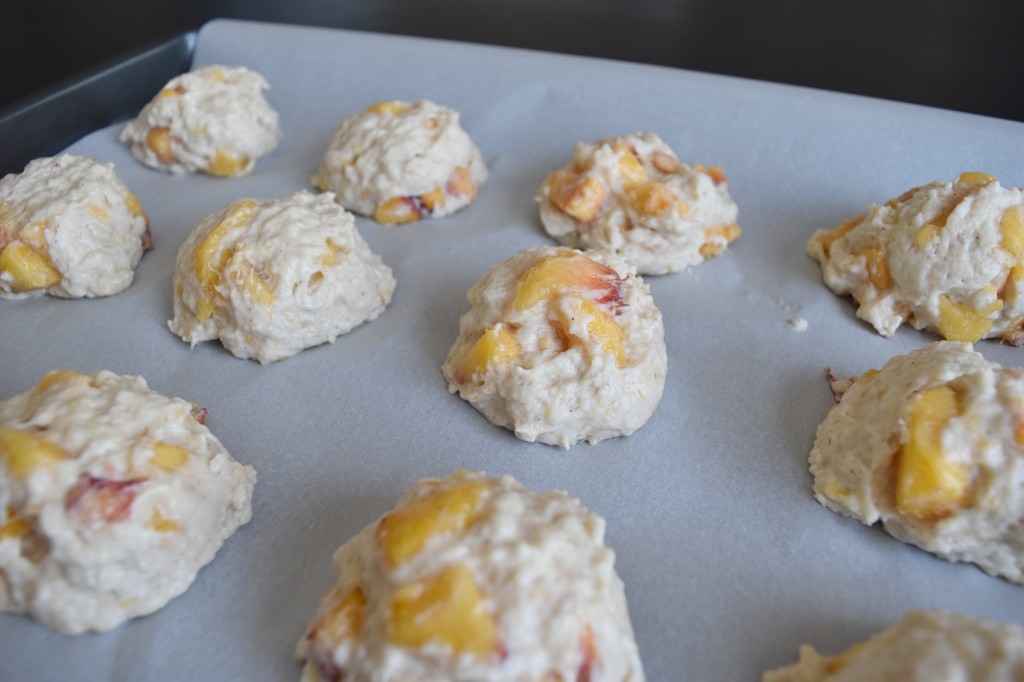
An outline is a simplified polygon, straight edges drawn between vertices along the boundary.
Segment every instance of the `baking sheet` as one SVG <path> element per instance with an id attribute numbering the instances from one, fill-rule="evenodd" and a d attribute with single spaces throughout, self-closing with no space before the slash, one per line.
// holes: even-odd
<path id="1" fill-rule="evenodd" d="M 855 318 L 853 303 L 830 294 L 803 246 L 815 228 L 832 226 L 915 185 L 977 169 L 994 174 L 1006 185 L 1022 185 L 1023 124 L 811 90 L 646 66 L 410 38 L 218 20 L 200 30 L 195 63 L 243 64 L 265 74 L 286 135 L 282 146 L 247 178 L 172 177 L 141 167 L 116 140 L 121 124 L 96 132 L 69 149 L 112 162 L 152 218 L 156 249 L 143 258 L 131 289 L 108 299 L 69 301 L 50 298 L 0 303 L 1 399 L 26 390 L 53 368 L 142 374 L 154 389 L 208 406 L 210 426 L 236 458 L 258 470 L 253 521 L 232 537 L 187 593 L 156 613 L 103 635 L 62 636 L 19 616 L 0 615 L 0 680 L 121 679 L 298 679 L 292 650 L 332 578 L 329 561 L 335 548 L 381 514 L 417 479 L 465 468 L 512 474 L 535 490 L 565 489 L 607 520 L 607 543 L 614 548 L 649 680 L 747 680 L 794 660 L 803 641 L 832 654 L 892 624 L 908 609 L 941 607 L 1000 620 L 1024 620 L 1024 588 L 942 561 L 816 504 L 805 462 L 818 424 L 833 403 L 823 373 L 856 374 L 934 339 L 905 327 L 887 341 Z M 728 172 L 744 235 L 724 254 L 685 273 L 647 279 L 665 319 L 670 371 L 657 415 L 631 437 L 564 450 L 520 442 L 447 391 L 439 369 L 455 336 L 467 289 L 495 263 L 528 246 L 551 243 L 540 227 L 533 195 L 549 171 L 567 162 L 573 143 L 641 130 L 657 131 L 687 163 L 720 164 Z M 178 246 L 200 218 L 240 197 L 276 197 L 306 188 L 336 122 L 378 100 L 422 98 L 453 106 L 486 157 L 492 174 L 472 207 L 445 219 L 386 229 L 359 217 L 358 228 L 398 278 L 396 298 L 380 318 L 329 344 L 269 366 L 236 359 L 214 342 L 191 349 L 168 331 L 173 267 Z M 977 348 L 989 359 L 1020 367 L 1023 351 L 984 341 Z M 802 334 L 786 325 L 795 316 L 810 322 Z"/>

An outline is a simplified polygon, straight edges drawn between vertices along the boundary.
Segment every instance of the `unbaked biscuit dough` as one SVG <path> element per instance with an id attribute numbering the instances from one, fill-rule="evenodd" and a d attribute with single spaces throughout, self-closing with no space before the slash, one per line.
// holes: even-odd
<path id="1" fill-rule="evenodd" d="M 458 112 L 423 99 L 415 103 L 395 101 L 379 102 L 341 122 L 332 136 L 320 167 L 312 182 L 317 188 L 334 192 L 339 203 L 349 210 L 372 217 L 381 224 L 404 224 L 425 218 L 448 215 L 468 205 L 475 199 L 478 187 L 486 179 L 488 172 L 478 148 L 461 126 Z"/>
<path id="2" fill-rule="evenodd" d="M 836 656 L 824 657 L 808 645 L 801 646 L 799 663 L 764 674 L 763 682 L 1013 682 L 1024 679 L 1024 630 L 1017 624 L 995 622 L 941 610 L 908 612 L 896 626 Z"/>
<path id="3" fill-rule="evenodd" d="M 172 79 L 121 133 L 120 141 L 129 145 L 132 155 L 146 166 L 176 174 L 201 171 L 214 176 L 225 177 L 249 174 L 257 160 L 269 154 L 277 147 L 282 137 L 277 114 L 262 94 L 270 87 L 261 75 L 244 67 L 212 65 L 200 67 Z"/>
<path id="4" fill-rule="evenodd" d="M 37 387 L 0 403 L 0 611 L 23 613 L 56 630 L 69 634 L 112 629 L 127 619 L 151 613 L 188 589 L 200 568 L 210 562 L 224 541 L 250 518 L 255 471 L 236 462 L 202 422 L 206 411 L 195 412 L 192 404 L 151 391 L 141 377 L 120 376 L 104 371 L 92 376 L 62 370 L 48 374 Z"/>
<path id="5" fill-rule="evenodd" d="M 70 298 L 107 296 L 118 293 L 130 285 L 143 252 L 153 247 L 148 219 L 138 200 L 116 175 L 112 165 L 77 156 L 63 155 L 57 157 L 36 159 L 28 164 L 22 173 L 6 175 L 0 182 L 0 299 L 24 298 L 48 294 Z"/>
<path id="6" fill-rule="evenodd" d="M 667 361 L 662 318 L 647 286 L 621 257 L 602 252 L 583 253 L 566 248 L 538 247 L 526 249 L 494 267 L 467 292 L 471 308 L 460 320 L 460 332 L 442 368 L 450 390 L 461 395 L 495 424 L 513 430 L 517 438 L 568 447 L 583 439 L 595 444 L 610 437 L 629 435 L 651 418 L 663 393 Z"/>
<path id="7" fill-rule="evenodd" d="M 552 680 L 603 682 L 642 682 L 644 676 L 628 614 L 623 586 L 614 568 L 614 553 L 604 545 L 604 521 L 563 492 L 535 493 L 508 476 L 493 478 L 462 470 L 442 479 L 427 479 L 417 482 L 392 510 L 339 548 L 333 557 L 337 583 L 325 595 L 297 649 L 305 663 L 302 682 L 422 682 L 435 681 L 510 682 Z"/>
<path id="8" fill-rule="evenodd" d="M 890 360 L 880 371 L 871 370 L 854 381 L 818 428 L 816 441 L 809 458 L 816 499 L 831 510 L 859 519 L 869 526 L 879 521 L 889 534 L 951 561 L 972 562 L 991 574 L 1024 584 L 1024 454 L 1020 440 L 1024 437 L 1024 371 L 990 363 L 964 343 L 938 342 Z"/>
<path id="9" fill-rule="evenodd" d="M 168 327 L 191 345 L 218 338 L 233 355 L 266 363 L 284 359 L 303 349 L 332 341 L 362 323 L 376 318 L 390 301 L 396 284 L 390 269 L 372 252 L 355 227 L 353 216 L 336 204 L 330 193 L 316 195 L 303 191 L 275 200 L 240 200 L 200 221 L 180 248 L 174 278 L 174 316 Z"/>
<path id="10" fill-rule="evenodd" d="M 928 329 L 949 340 L 973 343 L 984 338 L 998 338 L 1018 346 L 1024 341 L 1024 191 L 1000 186 L 995 177 L 968 171 L 952 182 L 935 182 L 912 190 L 830 230 L 818 230 L 807 245 L 807 252 L 821 264 L 824 281 L 837 295 L 851 294 L 858 304 L 857 316 L 872 325 L 881 336 L 890 337 L 904 321 L 919 329 Z"/>
<path id="11" fill-rule="evenodd" d="M 718 254 L 740 235 L 737 219 L 738 209 L 730 197 L 726 175 L 720 168 L 681 164 L 668 145 L 653 133 L 636 133 L 590 143 L 577 143 L 569 165 L 550 174 L 541 187 L 538 198 L 542 223 L 549 234 L 563 244 L 574 248 L 610 250 L 631 262 L 639 273 L 659 275 L 685 269 Z"/>

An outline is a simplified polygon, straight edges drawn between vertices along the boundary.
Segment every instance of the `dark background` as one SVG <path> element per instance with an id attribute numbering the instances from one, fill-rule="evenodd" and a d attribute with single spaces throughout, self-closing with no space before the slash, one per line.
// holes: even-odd
<path id="1" fill-rule="evenodd" d="M 1024 121 L 1024 2 L 1017 0 L 958 2 L 914 0 L 864 0 L 856 2 L 825 0 L 388 0 L 221 0 L 205 3 L 169 0 L 21 1 L 6 3 L 0 41 L 0 108 L 149 43 L 198 27 L 211 18 L 225 17 L 315 25 L 477 42 L 612 58 L 842 91 Z"/>

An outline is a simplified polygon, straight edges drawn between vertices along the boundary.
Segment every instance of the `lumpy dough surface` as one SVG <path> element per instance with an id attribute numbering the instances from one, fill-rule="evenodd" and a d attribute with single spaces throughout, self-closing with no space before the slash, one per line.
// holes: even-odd
<path id="1" fill-rule="evenodd" d="M 110 630 L 129 618 L 152 613 L 189 588 L 199 569 L 211 561 L 223 542 L 250 518 L 255 471 L 236 462 L 202 422 L 206 411 L 195 412 L 191 403 L 152 392 L 141 377 L 120 376 L 104 371 L 91 376 L 65 370 L 49 373 L 35 388 L 0 403 L 0 610 L 27 614 L 47 626 L 68 634 Z"/>
<path id="2" fill-rule="evenodd" d="M 495 424 L 513 430 L 520 439 L 568 447 L 582 439 L 595 443 L 607 438 L 631 434 L 651 417 L 663 393 L 667 360 L 662 318 L 647 286 L 624 260 L 613 254 L 548 247 L 528 248 L 494 267 L 467 292 L 471 308 L 460 320 L 460 332 L 442 368 L 451 392 L 457 392 Z"/>
<path id="3" fill-rule="evenodd" d="M 321 165 L 313 180 L 315 187 L 335 193 L 338 202 L 348 209 L 374 218 L 378 223 L 392 225 L 413 222 L 424 218 L 448 215 L 470 204 L 476 198 L 478 186 L 486 179 L 488 172 L 479 150 L 460 124 L 458 112 L 424 99 L 415 103 L 395 101 L 379 102 L 341 122 L 331 137 Z"/>
<path id="4" fill-rule="evenodd" d="M 1021 448 L 1024 431 L 1024 371 L 988 362 L 966 344 L 942 341 L 891 360 L 879 371 L 871 370 L 855 380 L 821 424 L 809 459 L 816 499 L 828 508 L 869 525 L 879 522 L 892 535 L 951 561 L 973 562 L 988 573 L 1024 584 L 1024 455 Z"/>
<path id="5" fill-rule="evenodd" d="M 637 133 L 574 146 L 571 164 L 550 174 L 541 187 L 538 198 L 542 223 L 549 234 L 563 244 L 574 248 L 609 250 L 631 262 L 641 274 L 664 274 L 688 268 L 718 254 L 741 234 L 737 224 L 738 208 L 729 195 L 726 175 L 720 168 L 681 164 L 672 149 L 654 133 Z"/>
<path id="6" fill-rule="evenodd" d="M 266 363 L 284 359 L 303 349 L 334 340 L 363 322 L 377 318 L 390 301 L 396 284 L 390 269 L 372 252 L 355 227 L 354 217 L 335 203 L 330 193 L 316 195 L 304 191 L 274 200 L 241 200 L 201 220 L 179 250 L 174 280 L 174 318 L 169 322 L 170 330 L 192 345 L 218 338 L 233 355 Z"/>
<path id="7" fill-rule="evenodd" d="M 133 282 L 134 270 L 144 252 L 152 246 L 148 219 L 138 200 L 115 174 L 113 166 L 78 156 L 62 156 L 32 160 L 21 174 L 9 174 L 0 181 L 0 298 L 10 299 L 31 297 L 46 294 L 69 298 L 109 296 L 125 289 Z"/>
<path id="8" fill-rule="evenodd" d="M 964 172 L 953 182 L 936 182 L 913 189 L 830 230 L 817 230 L 806 247 L 809 254 L 821 264 L 824 281 L 837 295 L 851 294 L 858 305 L 857 316 L 872 325 L 878 333 L 889 338 L 904 321 L 917 329 L 928 329 L 948 340 L 972 343 L 985 338 L 999 338 L 1016 346 L 1024 342 L 1024 193 L 1019 188 L 1002 188 L 996 179 L 984 173 Z"/>
<path id="9" fill-rule="evenodd" d="M 1012 682 L 1024 679 L 1024 633 L 1018 624 L 1000 623 L 941 610 L 908 612 L 897 625 L 839 655 L 826 658 L 808 645 L 801 646 L 799 662 L 791 666 L 766 673 L 762 682 Z"/>
<path id="10" fill-rule="evenodd" d="M 251 172 L 257 160 L 271 153 L 278 145 L 282 137 L 277 114 L 263 94 L 270 87 L 261 75 L 244 67 L 217 65 L 198 67 L 172 79 L 121 132 L 120 141 L 129 145 L 132 155 L 146 166 L 176 174 L 201 172 L 220 177 L 246 175 Z"/>
<path id="11" fill-rule="evenodd" d="M 559 680 L 601 682 L 642 682 L 644 676 L 629 618 L 623 586 L 614 568 L 614 553 L 604 545 L 604 521 L 563 492 L 535 493 L 508 476 L 492 478 L 480 473 L 460 471 L 441 479 L 424 479 L 415 484 L 391 511 L 340 547 L 334 555 L 335 585 L 327 592 L 298 647 L 298 656 L 305 661 L 302 682 L 425 682 L 437 680 L 485 682 Z"/>

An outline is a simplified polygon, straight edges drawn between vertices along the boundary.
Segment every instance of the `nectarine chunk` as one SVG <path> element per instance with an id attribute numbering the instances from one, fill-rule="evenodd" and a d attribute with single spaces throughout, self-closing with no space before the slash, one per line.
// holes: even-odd
<path id="1" fill-rule="evenodd" d="M 438 489 L 388 514 L 381 520 L 376 533 L 378 541 L 389 566 L 397 567 L 418 554 L 432 538 L 444 534 L 458 533 L 469 527 L 475 520 L 482 493 L 487 487 L 484 481 L 463 481 L 450 487 Z"/>
<path id="2" fill-rule="evenodd" d="M 446 645 L 458 654 L 468 654 L 480 659 L 494 653 L 498 646 L 498 638 L 494 621 L 486 606 L 486 599 L 467 567 L 457 563 L 436 575 L 404 586 L 396 591 L 391 608 L 389 628 L 389 639 L 399 646 L 418 647 L 430 645 Z"/>
<path id="3" fill-rule="evenodd" d="M 456 379 L 460 384 L 471 380 L 481 375 L 490 367 L 504 364 L 513 361 L 521 353 L 521 348 L 513 331 L 500 324 L 490 329 L 486 330 L 476 342 L 458 360 L 456 366 Z"/>
<path id="4" fill-rule="evenodd" d="M 591 259 L 584 255 L 566 252 L 545 258 L 521 275 L 518 281 L 518 287 L 513 304 L 517 311 L 527 310 L 539 302 L 549 300 L 556 296 L 566 292 L 593 292 L 593 300 L 615 304 L 621 302 L 620 284 L 621 280 L 615 270 Z"/>
<path id="5" fill-rule="evenodd" d="M 907 420 L 908 439 L 897 455 L 896 509 L 903 514 L 924 520 L 935 520 L 946 516 L 965 502 L 969 483 L 967 469 L 960 463 L 951 461 L 942 448 L 941 436 L 946 424 L 960 413 L 959 401 L 953 389 L 947 386 L 940 386 L 922 391 L 912 396 Z"/>

